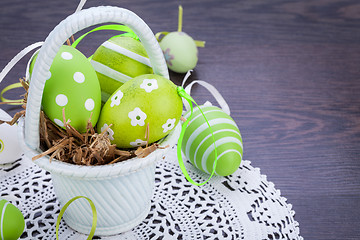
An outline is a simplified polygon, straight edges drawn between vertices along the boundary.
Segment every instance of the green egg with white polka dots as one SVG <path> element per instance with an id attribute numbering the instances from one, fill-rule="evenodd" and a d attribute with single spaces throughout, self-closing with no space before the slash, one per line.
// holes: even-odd
<path id="1" fill-rule="evenodd" d="M 44 88 L 42 100 L 42 109 L 49 119 L 62 127 L 64 126 L 63 119 L 63 109 L 65 109 L 65 117 L 68 122 L 69 119 L 71 125 L 80 132 L 85 132 L 88 120 L 91 118 L 91 123 L 95 126 L 99 118 L 101 107 L 101 91 L 99 82 L 95 71 L 88 59 L 78 50 L 70 46 L 63 45 L 56 55 L 50 68 L 50 72 Z M 30 74 L 36 60 L 36 56 L 30 66 Z"/>
<path id="2" fill-rule="evenodd" d="M 182 112 L 183 107 L 181 98 L 178 94 L 176 85 L 169 80 L 161 76 L 153 74 L 146 74 L 134 78 L 128 81 L 115 91 L 104 105 L 102 109 L 97 127 L 99 133 L 106 130 L 111 141 L 114 144 L 119 148 L 130 148 L 147 145 L 147 139 L 149 144 L 155 142 L 169 134 L 179 122 Z"/>

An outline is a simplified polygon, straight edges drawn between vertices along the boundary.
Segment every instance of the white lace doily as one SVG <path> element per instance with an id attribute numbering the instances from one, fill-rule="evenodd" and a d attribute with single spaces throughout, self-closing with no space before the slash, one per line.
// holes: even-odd
<path id="1" fill-rule="evenodd" d="M 106 237 L 94 237 L 94 239 L 217 239 L 244 239 L 248 240 L 275 239 L 303 239 L 299 234 L 299 224 L 294 219 L 294 212 L 291 206 L 271 182 L 267 181 L 266 176 L 260 174 L 260 169 L 252 167 L 250 161 L 242 160 L 241 167 L 233 175 L 226 177 L 214 177 L 205 186 L 197 187 L 187 182 L 180 169 L 177 162 L 176 149 L 172 149 L 164 160 L 159 161 L 157 165 L 155 191 L 150 212 L 146 219 L 138 226 L 131 231 L 116 236 Z M 28 160 L 19 160 L 9 165 L 0 165 L 0 198 L 7 199 L 18 207 L 22 212 L 25 218 L 25 230 L 20 239 L 55 239 L 55 224 L 60 208 L 54 192 L 50 174 Z M 60 239 L 86 239 L 86 235 L 80 234 L 69 228 L 62 219 L 59 233 Z M 208 176 L 187 165 L 190 175 L 199 182 L 206 180 Z"/>

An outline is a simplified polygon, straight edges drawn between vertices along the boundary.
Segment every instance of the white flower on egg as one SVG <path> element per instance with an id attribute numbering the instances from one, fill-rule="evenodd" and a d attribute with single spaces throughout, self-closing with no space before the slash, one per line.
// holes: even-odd
<path id="1" fill-rule="evenodd" d="M 166 123 L 162 125 L 163 131 L 165 133 L 170 130 L 174 128 L 176 119 L 174 118 L 172 119 L 168 119 Z"/>
<path id="2" fill-rule="evenodd" d="M 142 84 L 139 86 L 142 88 L 147 92 L 149 93 L 150 92 L 153 90 L 158 89 L 158 87 L 157 80 L 155 79 L 144 79 Z"/>
<path id="3" fill-rule="evenodd" d="M 105 123 L 103 126 L 102 128 L 101 126 L 101 132 L 105 131 L 105 129 L 107 129 L 107 133 L 109 137 L 110 140 L 114 140 L 113 134 L 114 136 L 114 131 L 110 128 L 108 124 Z"/>
<path id="4" fill-rule="evenodd" d="M 111 97 L 111 101 L 110 106 L 113 107 L 116 105 L 118 106 L 120 104 L 120 100 L 121 100 L 123 96 L 123 92 L 122 94 L 121 90 L 119 90 Z"/>
<path id="5" fill-rule="evenodd" d="M 138 125 L 140 126 L 144 126 L 145 124 L 145 120 L 147 117 L 147 116 L 140 108 L 136 107 L 134 110 L 128 113 L 128 116 L 131 120 L 131 125 L 134 126 Z"/>
<path id="6" fill-rule="evenodd" d="M 134 147 L 141 146 L 143 146 L 147 144 L 147 141 L 143 141 L 142 139 L 137 139 L 133 142 L 130 142 L 130 145 Z"/>

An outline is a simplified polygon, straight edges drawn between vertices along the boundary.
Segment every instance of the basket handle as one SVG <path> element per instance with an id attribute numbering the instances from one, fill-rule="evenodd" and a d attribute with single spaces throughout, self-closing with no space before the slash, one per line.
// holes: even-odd
<path id="1" fill-rule="evenodd" d="M 25 121 L 25 141 L 28 146 L 33 149 L 37 149 L 40 143 L 39 136 L 39 121 L 41 104 L 44 86 L 51 65 L 58 51 L 65 41 L 72 35 L 81 30 L 94 25 L 112 22 L 123 24 L 131 28 L 139 38 L 143 45 L 149 57 L 150 62 L 153 69 L 154 73 L 169 79 L 168 69 L 161 49 L 152 31 L 144 21 L 134 13 L 128 10 L 121 8 L 109 6 L 99 6 L 80 11 L 69 16 L 56 26 L 46 39 L 40 51 L 34 67 L 33 74 L 30 86 L 27 105 Z"/>

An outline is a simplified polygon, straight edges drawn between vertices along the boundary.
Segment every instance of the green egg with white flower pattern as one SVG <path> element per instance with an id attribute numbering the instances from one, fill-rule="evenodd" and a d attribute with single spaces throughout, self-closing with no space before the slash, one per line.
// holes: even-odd
<path id="1" fill-rule="evenodd" d="M 86 132 L 87 123 L 91 115 L 91 123 L 95 126 L 99 117 L 101 108 L 101 94 L 100 85 L 95 71 L 87 58 L 78 50 L 70 46 L 63 45 L 56 55 L 50 68 L 50 72 L 44 88 L 42 100 L 42 109 L 48 118 L 63 128 L 63 109 L 65 109 L 65 114 L 66 120 L 70 120 L 71 125 L 80 132 Z M 30 73 L 32 72 L 36 58 L 36 56 L 30 65 Z"/>
<path id="2" fill-rule="evenodd" d="M 118 88 L 105 104 L 102 109 L 96 131 L 101 132 L 108 128 L 107 132 L 112 143 L 119 148 L 131 148 L 146 145 L 147 141 L 145 134 L 148 125 L 149 130 L 148 134 L 149 140 L 149 144 L 157 141 L 169 134 L 178 123 L 181 116 L 183 107 L 181 98 L 178 94 L 176 85 L 169 80 L 161 76 L 153 74 L 147 74 L 133 78 Z"/>

